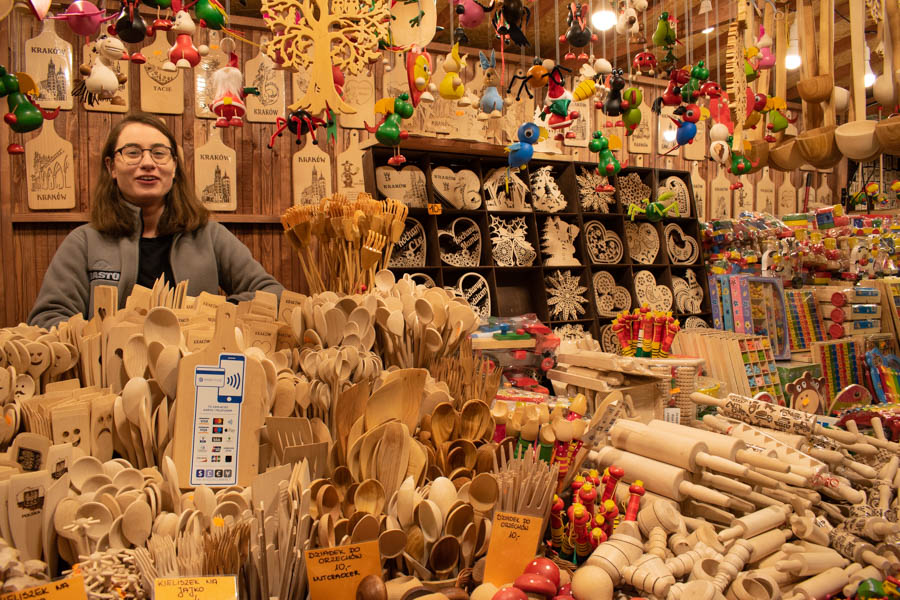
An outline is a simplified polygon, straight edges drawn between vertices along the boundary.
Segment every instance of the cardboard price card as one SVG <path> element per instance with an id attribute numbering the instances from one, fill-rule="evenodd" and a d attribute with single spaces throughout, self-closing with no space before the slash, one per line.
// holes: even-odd
<path id="1" fill-rule="evenodd" d="M 42 598 L 48 600 L 87 600 L 86 590 L 84 584 L 84 579 L 82 575 L 77 575 L 57 581 L 15 592 L 7 594 L 0 595 L 0 600 L 23 600 L 35 598 Z"/>
<path id="2" fill-rule="evenodd" d="M 486 559 L 484 581 L 492 583 L 499 587 L 513 581 L 533 559 L 543 527 L 543 519 L 511 513 L 498 512 L 494 515 L 490 541 Z"/>
<path id="3" fill-rule="evenodd" d="M 357 586 L 364 577 L 371 574 L 381 575 L 381 559 L 377 540 L 363 543 L 324 549 L 306 551 L 305 556 L 310 598 L 316 599 L 321 598 L 331 600 L 355 600 Z"/>
<path id="4" fill-rule="evenodd" d="M 168 578 L 157 578 L 154 585 L 155 589 L 155 600 L 238 600 L 236 576 L 215 576 L 213 577 L 190 577 Z"/>

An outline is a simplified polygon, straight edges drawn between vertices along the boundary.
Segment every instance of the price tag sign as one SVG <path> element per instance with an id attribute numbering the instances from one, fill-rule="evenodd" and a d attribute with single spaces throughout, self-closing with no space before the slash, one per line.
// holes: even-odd
<path id="1" fill-rule="evenodd" d="M 306 551 L 305 556 L 310 598 L 326 598 L 330 600 L 355 600 L 357 586 L 364 577 L 371 574 L 381 575 L 381 559 L 377 540 L 361 543 L 323 549 Z"/>
<path id="2" fill-rule="evenodd" d="M 543 519 L 511 513 L 497 512 L 494 516 L 485 568 L 484 581 L 492 583 L 498 587 L 505 585 L 514 580 L 534 557 L 543 527 Z"/>
<path id="3" fill-rule="evenodd" d="M 157 578 L 154 583 L 156 600 L 238 600 L 236 576 L 214 576 L 212 577 L 190 577 L 168 578 Z"/>
<path id="4" fill-rule="evenodd" d="M 428 214 L 433 215 L 442 215 L 442 205 L 439 203 L 429 203 L 427 206 Z"/>
<path id="5" fill-rule="evenodd" d="M 40 598 L 48 600 L 87 600 L 87 597 L 84 584 L 84 579 L 82 575 L 76 575 L 65 579 L 7 594 L 0 595 L 0 600 L 23 600 L 36 598 Z"/>

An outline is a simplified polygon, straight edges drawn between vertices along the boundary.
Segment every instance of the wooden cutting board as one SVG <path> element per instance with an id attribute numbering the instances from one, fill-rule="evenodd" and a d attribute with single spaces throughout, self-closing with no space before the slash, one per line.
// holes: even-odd
<path id="1" fill-rule="evenodd" d="M 184 69 L 177 69 L 173 72 L 163 70 L 162 66 L 167 60 L 168 52 L 171 46 L 165 31 L 157 31 L 153 43 L 141 49 L 148 62 L 140 66 L 140 81 L 141 107 L 143 111 L 160 114 L 184 114 Z"/>
<path id="2" fill-rule="evenodd" d="M 28 201 L 29 210 L 54 210 L 74 208 L 76 200 L 75 191 L 75 175 L 73 145 L 59 136 L 56 131 L 54 120 L 45 121 L 38 136 L 25 143 Z"/>
<path id="3" fill-rule="evenodd" d="M 227 64 L 228 58 L 221 48 L 221 32 L 208 28 L 208 42 L 209 52 L 193 70 L 194 77 L 195 117 L 213 119 L 218 117 L 208 108 L 215 99 L 211 83 L 212 76 L 215 71 Z M 195 45 L 200 45 L 199 41 L 195 40 Z"/>
<path id="4" fill-rule="evenodd" d="M 7 504 L 13 546 L 21 553 L 21 560 L 42 559 L 42 534 L 43 508 L 46 494 L 51 483 L 51 478 L 49 472 L 44 470 L 14 475 L 9 479 L 9 488 Z"/>
<path id="5" fill-rule="evenodd" d="M 707 121 L 702 119 L 696 123 L 697 131 L 692 143 L 686 145 L 683 149 L 683 155 L 685 159 L 696 161 L 705 160 L 707 157 Z"/>
<path id="6" fill-rule="evenodd" d="M 763 167 L 760 179 L 756 187 L 756 198 L 755 211 L 762 212 L 773 215 L 775 214 L 776 198 L 776 191 L 769 167 Z"/>
<path id="7" fill-rule="evenodd" d="M 233 211 L 237 210 L 236 185 L 236 151 L 222 142 L 220 129 L 210 124 L 210 134 L 206 143 L 195 151 L 194 167 L 195 189 L 197 194 L 201 201 L 208 209 L 216 211 Z"/>
<path id="8" fill-rule="evenodd" d="M 654 115 L 648 103 L 649 99 L 645 97 L 644 102 L 640 105 L 641 117 L 641 122 L 628 139 L 628 149 L 630 153 L 645 154 L 650 154 L 652 150 L 652 136 L 651 123 L 654 119 Z"/>
<path id="9" fill-rule="evenodd" d="M 31 74 L 36 80 L 40 93 L 37 99 L 42 107 L 48 109 L 58 108 L 70 111 L 73 107 L 72 89 L 73 85 L 73 64 L 72 45 L 59 37 L 56 31 L 56 21 L 48 18 L 43 20 L 41 34 L 25 42 L 25 71 Z"/>
<path id="10" fill-rule="evenodd" d="M 116 61 L 111 68 L 117 73 L 123 73 L 128 77 L 125 82 L 120 85 L 115 97 L 120 98 L 124 100 L 124 104 L 114 104 L 110 101 L 99 101 L 90 106 L 86 101 L 83 104 L 84 109 L 91 112 L 126 113 L 130 111 L 130 92 L 131 80 L 129 67 L 131 63 L 128 61 Z M 82 47 L 82 56 L 89 56 L 89 48 L 87 44 Z"/>
<path id="11" fill-rule="evenodd" d="M 292 181 L 294 205 L 311 204 L 318 204 L 320 200 L 332 194 L 332 184 L 331 177 L 332 165 L 330 155 L 322 150 L 318 145 L 312 143 L 311 139 L 307 136 L 304 147 L 292 156 Z"/>
<path id="12" fill-rule="evenodd" d="M 816 203 L 822 206 L 830 206 L 834 204 L 833 199 L 833 193 L 828 182 L 828 177 L 826 173 L 820 173 L 820 184 L 816 191 L 815 199 Z"/>
<path id="13" fill-rule="evenodd" d="M 785 173 L 782 178 L 782 182 L 777 191 L 777 211 L 778 216 L 788 215 L 796 212 L 797 208 L 797 191 L 791 182 L 790 173 Z"/>
<path id="14" fill-rule="evenodd" d="M 337 157 L 337 190 L 351 199 L 355 198 L 357 194 L 365 192 L 365 184 L 363 172 L 363 159 L 364 153 L 359 146 L 359 132 L 352 129 L 349 133 L 349 142 L 346 148 Z"/>
<path id="15" fill-rule="evenodd" d="M 670 118 L 675 116 L 674 113 L 675 108 L 670 106 L 664 106 L 660 115 L 655 116 L 658 120 L 658 125 L 656 133 L 657 141 L 657 153 L 661 155 L 669 152 L 666 156 L 676 158 L 680 157 L 682 149 L 672 150 L 678 145 L 673 137 L 671 142 L 665 140 L 664 136 L 666 131 L 676 132 L 678 128 Z"/>
<path id="16" fill-rule="evenodd" d="M 731 182 L 725 175 L 722 167 L 717 167 L 717 173 L 710 186 L 710 210 L 709 219 L 727 218 L 730 216 L 732 191 L 730 190 Z"/>
<path id="17" fill-rule="evenodd" d="M 259 361 L 241 354 L 235 336 L 236 306 L 228 302 L 217 307 L 215 332 L 211 342 L 202 349 L 186 356 L 180 361 L 174 416 L 173 456 L 180 486 L 192 488 L 202 484 L 215 488 L 233 485 L 248 486 L 257 475 L 259 454 L 259 430 L 263 424 L 263 394 L 267 384 L 264 369 Z M 211 442 L 204 432 L 223 436 L 219 452 L 212 452 Z M 220 461 L 213 460 L 216 456 L 222 457 Z"/>
<path id="18" fill-rule="evenodd" d="M 245 101 L 246 107 L 246 120 L 252 122 L 275 123 L 278 117 L 284 117 L 286 92 L 285 75 L 284 70 L 277 69 L 276 63 L 261 50 L 266 47 L 267 39 L 263 37 L 260 44 L 261 48 L 257 56 L 247 62 L 244 67 L 244 84 L 248 87 L 255 87 L 260 91 L 259 95 L 248 95 Z"/>
<path id="19" fill-rule="evenodd" d="M 754 206 L 754 186 L 753 182 L 749 176 L 744 175 L 739 177 L 739 182 L 743 184 L 741 188 L 734 190 L 733 195 L 734 206 L 732 214 L 732 218 L 737 218 L 741 212 L 748 211 L 752 211 Z"/>
<path id="20" fill-rule="evenodd" d="M 340 119 L 340 126 L 345 128 L 364 129 L 364 121 L 372 125 L 375 121 L 374 107 L 375 99 L 375 84 L 374 75 L 365 69 L 361 74 L 347 76 L 343 90 L 345 101 L 356 109 L 357 113 L 349 114 L 341 114 Z"/>
<path id="21" fill-rule="evenodd" d="M 698 162 L 693 162 L 691 168 L 691 182 L 694 196 L 696 215 L 698 220 L 705 221 L 707 213 L 707 184 L 700 171 Z"/>
<path id="22" fill-rule="evenodd" d="M 309 79 L 308 71 L 301 66 L 297 66 L 291 76 L 291 101 L 296 102 L 304 95 L 308 85 Z"/>
<path id="23" fill-rule="evenodd" d="M 587 148 L 594 129 L 592 121 L 594 110 L 592 110 L 593 99 L 589 99 L 579 102 L 572 102 L 570 105 L 570 110 L 574 110 L 579 112 L 580 116 L 572 125 L 568 130 L 564 130 L 564 134 L 570 131 L 575 134 L 574 138 L 565 137 L 563 142 L 564 146 Z M 606 125 L 598 120 L 595 128 L 600 129 L 601 125 Z"/>

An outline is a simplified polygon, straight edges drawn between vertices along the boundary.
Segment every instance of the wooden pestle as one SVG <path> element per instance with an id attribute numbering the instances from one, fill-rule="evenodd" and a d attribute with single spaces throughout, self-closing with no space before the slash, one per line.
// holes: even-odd
<path id="1" fill-rule="evenodd" d="M 652 420 L 647 425 L 655 431 L 663 430 L 681 436 L 703 441 L 707 446 L 710 453 L 735 462 L 782 472 L 788 472 L 791 467 L 775 457 L 773 453 L 759 452 L 748 449 L 747 444 L 741 439 L 718 433 L 659 420 Z"/>
<path id="2" fill-rule="evenodd" d="M 711 558 L 720 559 L 721 555 L 702 542 L 698 542 L 693 549 L 666 560 L 665 564 L 674 577 L 679 578 L 691 571 L 696 563 L 705 558 Z"/>
<path id="3" fill-rule="evenodd" d="M 792 590 L 792 595 L 786 598 L 786 600 L 817 600 L 833 594 L 841 590 L 849 581 L 849 577 L 843 568 L 834 567 L 824 572 L 819 574 L 796 585 Z"/>
<path id="4" fill-rule="evenodd" d="M 647 490 L 678 501 L 690 497 L 701 501 L 726 507 L 733 506 L 732 499 L 722 493 L 688 481 L 688 471 L 683 469 L 636 454 L 619 450 L 610 446 L 604 446 L 590 456 L 597 462 L 599 467 L 604 468 L 611 465 L 616 465 L 624 469 L 629 481 L 642 480 Z"/>
<path id="5" fill-rule="evenodd" d="M 751 554 L 747 562 L 754 563 L 777 552 L 782 546 L 786 542 L 793 536 L 793 532 L 788 529 L 772 529 L 766 532 L 746 539 L 752 546 Z"/>
<path id="6" fill-rule="evenodd" d="M 664 560 L 666 558 L 667 536 L 666 531 L 661 527 L 652 527 L 645 545 L 645 553 L 654 555 Z"/>
<path id="7" fill-rule="evenodd" d="M 799 576 L 807 576 L 816 575 L 834 567 L 844 567 L 848 565 L 850 561 L 834 551 L 828 552 L 804 552 L 792 553 L 790 559 L 783 560 L 776 563 L 775 568 L 780 571 L 788 571 Z"/>
<path id="8" fill-rule="evenodd" d="M 687 529 L 679 511 L 669 502 L 664 502 L 648 501 L 646 492 L 642 499 L 642 505 L 637 517 L 637 522 L 643 535 L 648 536 L 650 531 L 655 527 L 660 527 L 668 534 Z"/>
<path id="9" fill-rule="evenodd" d="M 793 511 L 788 507 L 771 506 L 743 516 L 735 520 L 730 527 L 719 532 L 718 539 L 724 542 L 737 538 L 750 538 L 766 532 L 782 525 Z"/>
<path id="10" fill-rule="evenodd" d="M 622 521 L 607 541 L 598 546 L 584 564 L 601 567 L 610 577 L 614 585 L 621 581 L 624 568 L 633 563 L 644 554 L 639 531 L 636 523 L 632 521 Z"/>

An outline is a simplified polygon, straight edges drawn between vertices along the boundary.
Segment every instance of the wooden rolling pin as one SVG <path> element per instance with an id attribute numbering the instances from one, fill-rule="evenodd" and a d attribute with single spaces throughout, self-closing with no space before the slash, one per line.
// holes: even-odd
<path id="1" fill-rule="evenodd" d="M 723 542 L 738 538 L 751 538 L 781 526 L 792 512 L 790 507 L 771 506 L 743 516 L 733 521 L 730 527 L 719 532 L 718 539 Z"/>
<path id="2" fill-rule="evenodd" d="M 817 600 L 833 594 L 841 590 L 849 581 L 849 577 L 845 570 L 839 567 L 835 567 L 830 569 L 796 585 L 792 590 L 792 596 L 786 597 L 786 600 Z"/>
<path id="3" fill-rule="evenodd" d="M 838 551 L 844 556 L 856 562 L 868 564 L 876 567 L 886 572 L 893 566 L 889 559 L 879 555 L 875 551 L 874 546 L 866 542 L 860 538 L 845 530 L 838 528 L 834 528 L 829 533 L 829 539 L 831 547 Z"/>
<path id="4" fill-rule="evenodd" d="M 741 439 L 727 435 L 659 420 L 652 420 L 647 425 L 656 432 L 661 430 L 702 441 L 706 444 L 710 453 L 735 462 L 782 472 L 790 471 L 790 466 L 777 458 L 773 453 L 759 452 L 748 449 L 747 444 Z"/>
<path id="5" fill-rule="evenodd" d="M 777 562 L 775 568 L 780 571 L 786 571 L 798 576 L 809 576 L 816 575 L 834 567 L 838 567 L 842 568 L 848 565 L 850 561 L 836 552 L 831 551 L 829 552 L 800 552 L 791 554 L 791 558 Z"/>
<path id="6" fill-rule="evenodd" d="M 764 533 L 748 538 L 752 548 L 748 563 L 755 563 L 773 554 L 781 549 L 782 545 L 788 541 L 793 535 L 792 531 L 787 529 L 773 529 Z"/>
<path id="7" fill-rule="evenodd" d="M 647 490 L 677 501 L 681 501 L 688 497 L 720 506 L 729 507 L 734 505 L 731 498 L 719 492 L 688 481 L 689 474 L 687 470 L 608 446 L 604 446 L 591 455 L 601 469 L 613 465 L 623 468 L 629 481 L 642 480 Z"/>

